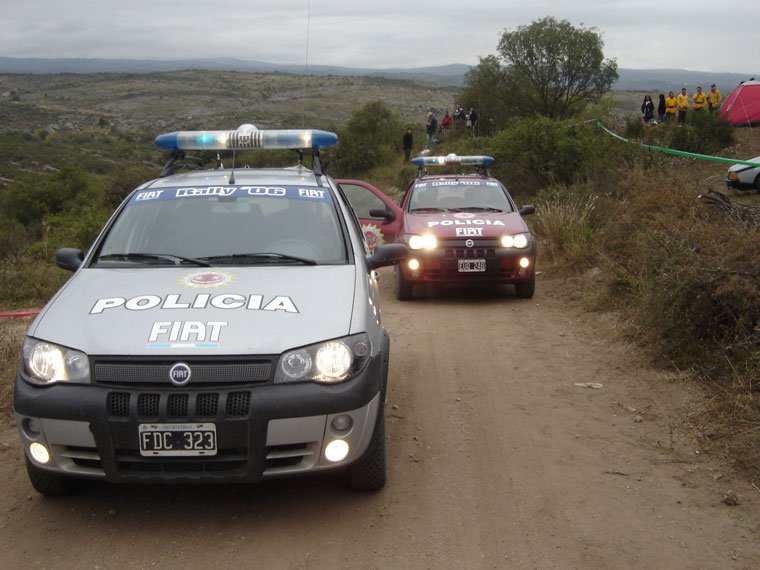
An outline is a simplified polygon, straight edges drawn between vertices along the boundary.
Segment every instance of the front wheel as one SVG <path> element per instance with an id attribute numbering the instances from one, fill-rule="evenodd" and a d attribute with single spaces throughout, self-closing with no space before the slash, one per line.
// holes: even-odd
<path id="1" fill-rule="evenodd" d="M 34 465 L 30 459 L 25 455 L 27 472 L 31 483 L 34 489 L 39 493 L 45 496 L 62 496 L 71 493 L 76 487 L 77 483 L 76 479 L 60 475 L 40 468 Z"/>
<path id="2" fill-rule="evenodd" d="M 535 270 L 529 278 L 514 285 L 517 297 L 522 298 L 528 299 L 533 297 L 535 290 Z"/>
<path id="3" fill-rule="evenodd" d="M 401 301 L 410 300 L 413 298 L 413 283 L 405 277 L 401 268 L 397 266 L 395 270 L 396 274 L 396 281 L 395 288 L 396 298 Z"/>
<path id="4" fill-rule="evenodd" d="M 362 458 L 348 468 L 348 475 L 349 485 L 352 489 L 362 491 L 377 491 L 383 488 L 387 480 L 384 413 L 382 405 L 378 411 L 379 415 L 373 436 L 369 446 Z"/>

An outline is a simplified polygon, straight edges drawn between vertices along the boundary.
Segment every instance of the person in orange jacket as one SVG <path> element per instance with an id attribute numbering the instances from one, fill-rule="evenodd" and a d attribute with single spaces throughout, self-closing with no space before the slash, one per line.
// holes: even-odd
<path id="1" fill-rule="evenodd" d="M 707 96 L 702 90 L 701 86 L 697 86 L 697 91 L 692 97 L 694 101 L 694 107 L 695 111 L 701 111 L 706 107 L 707 103 Z"/>
<path id="2" fill-rule="evenodd" d="M 667 98 L 665 100 L 665 122 L 669 123 L 675 118 L 677 107 L 677 100 L 673 92 L 674 91 L 670 91 Z"/>
<path id="3" fill-rule="evenodd" d="M 719 90 L 717 89 L 715 84 L 712 84 L 710 90 L 707 95 L 708 105 L 708 110 L 712 113 L 718 109 L 722 100 L 722 96 Z"/>
<path id="4" fill-rule="evenodd" d="M 678 118 L 678 124 L 684 124 L 686 120 L 686 114 L 690 107 L 689 98 L 686 91 L 686 88 L 682 88 L 680 94 L 676 98 L 677 102 Z"/>

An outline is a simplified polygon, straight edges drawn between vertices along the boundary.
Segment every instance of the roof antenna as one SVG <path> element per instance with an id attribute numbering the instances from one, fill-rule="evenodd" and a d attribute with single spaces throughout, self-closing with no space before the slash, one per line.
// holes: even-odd
<path id="1" fill-rule="evenodd" d="M 235 184 L 235 175 L 234 171 L 235 165 L 236 149 L 233 148 L 232 161 L 232 163 L 230 175 L 228 183 L 231 185 Z"/>
<path id="2" fill-rule="evenodd" d="M 304 77 L 303 81 L 306 82 L 308 75 L 309 61 L 308 63 L 309 53 L 310 27 L 310 0 L 307 0 L 307 16 L 306 43 L 305 66 L 305 70 Z M 305 96 L 302 101 L 302 128 L 305 128 L 306 100 Z"/>

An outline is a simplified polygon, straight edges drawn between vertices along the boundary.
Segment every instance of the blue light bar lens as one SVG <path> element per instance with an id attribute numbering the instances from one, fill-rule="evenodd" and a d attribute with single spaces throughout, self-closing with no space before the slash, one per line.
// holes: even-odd
<path id="1" fill-rule="evenodd" d="M 418 167 L 429 166 L 464 165 L 467 166 L 488 166 L 494 162 L 494 158 L 489 156 L 459 156 L 452 154 L 445 156 L 434 156 L 416 157 L 411 160 L 411 163 Z"/>
<path id="2" fill-rule="evenodd" d="M 162 134 L 156 137 L 155 144 L 160 148 L 172 150 L 236 150 L 259 149 L 317 149 L 333 146 L 337 143 L 337 134 L 326 131 L 304 129 L 290 130 L 259 130 L 251 126 L 245 126 L 236 130 L 228 131 L 184 131 Z"/>

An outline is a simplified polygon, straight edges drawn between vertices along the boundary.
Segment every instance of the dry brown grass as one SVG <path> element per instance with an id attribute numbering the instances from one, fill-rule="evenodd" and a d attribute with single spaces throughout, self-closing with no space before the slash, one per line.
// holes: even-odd
<path id="1" fill-rule="evenodd" d="M 7 423 L 12 422 L 12 411 L 13 389 L 16 367 L 18 361 L 19 353 L 25 330 L 30 322 L 30 318 L 0 318 L 0 422 Z"/>
<path id="2" fill-rule="evenodd" d="M 597 186 L 593 210 L 581 207 L 587 198 L 563 199 L 564 206 L 550 203 L 538 205 L 547 209 L 554 228 L 538 229 L 543 236 L 542 251 L 549 251 L 549 270 L 569 275 L 575 297 L 589 309 L 615 311 L 627 325 L 626 332 L 641 348 L 642 354 L 649 356 L 653 364 L 677 370 L 693 378 L 709 395 L 708 405 L 696 409 L 690 418 L 703 446 L 724 453 L 727 461 L 747 469 L 751 477 L 760 480 L 760 294 L 760 261 L 756 245 L 760 240 L 760 228 L 748 228 L 698 200 L 698 195 L 713 189 L 726 192 L 723 178 L 728 165 L 666 157 L 647 161 L 648 166 L 621 171 L 619 178 Z M 746 158 L 760 154 L 760 129 L 736 131 L 738 145 L 722 154 Z M 594 236 L 592 245 L 585 248 L 586 258 L 580 258 L 565 242 L 575 239 L 581 244 L 587 241 L 576 236 L 578 225 Z M 731 199 L 753 207 L 760 207 L 760 195 L 729 190 Z"/>

